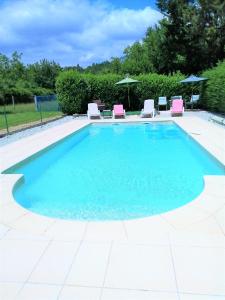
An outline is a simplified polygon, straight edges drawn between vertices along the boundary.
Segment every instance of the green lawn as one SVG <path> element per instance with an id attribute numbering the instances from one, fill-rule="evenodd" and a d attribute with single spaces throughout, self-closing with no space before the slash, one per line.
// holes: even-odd
<path id="1" fill-rule="evenodd" d="M 103 113 L 102 111 L 101 114 L 104 118 L 105 117 L 112 117 L 112 111 L 106 111 Z M 126 115 L 140 115 L 140 111 L 126 111 Z"/>
<path id="2" fill-rule="evenodd" d="M 9 129 L 10 132 L 10 127 L 27 124 L 32 123 L 30 122 L 40 121 L 40 112 L 35 111 L 35 107 L 34 103 L 28 103 L 26 104 L 16 104 L 14 109 L 13 105 L 7 105 L 6 108 L 7 117 Z M 52 111 L 42 111 L 42 115 L 43 119 L 44 120 L 48 118 L 54 118 L 62 115 L 62 113 L 55 110 L 54 104 L 50 103 L 45 103 L 45 108 L 43 104 L 43 109 L 52 109 Z M 0 130 L 5 129 L 6 129 L 6 126 L 4 114 L 4 107 L 0 105 Z M 141 113 L 139 111 L 129 112 L 131 111 L 125 113 L 128 115 L 132 115 L 139 114 Z"/>
<path id="3" fill-rule="evenodd" d="M 125 115 L 140 115 L 140 111 L 129 111 L 125 113 L 127 114 Z"/>
<path id="4" fill-rule="evenodd" d="M 31 122 L 40 121 L 40 112 L 35 111 L 35 107 L 34 103 L 30 103 L 26 104 L 16 104 L 14 110 L 13 105 L 8 105 L 7 104 L 6 109 L 8 124 L 9 128 L 15 126 L 25 124 L 27 124 Z M 44 111 L 43 110 L 42 115 L 44 121 L 47 118 L 52 118 L 63 115 L 61 114 L 63 113 L 56 111 Z M 6 128 L 4 113 L 4 107 L 0 105 L 0 130 Z"/>

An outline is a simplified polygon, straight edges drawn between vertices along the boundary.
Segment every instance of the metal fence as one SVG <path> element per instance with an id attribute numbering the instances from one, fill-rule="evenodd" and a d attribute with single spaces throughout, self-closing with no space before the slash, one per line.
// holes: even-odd
<path id="1" fill-rule="evenodd" d="M 31 103 L 20 103 L 15 100 L 17 99 L 13 97 L 13 102 L 10 101 L 10 103 L 5 101 L 0 105 L 0 137 L 29 128 L 41 125 L 51 121 L 62 117 L 62 114 L 56 95 L 49 95 L 45 96 L 34 96 L 34 101 Z"/>

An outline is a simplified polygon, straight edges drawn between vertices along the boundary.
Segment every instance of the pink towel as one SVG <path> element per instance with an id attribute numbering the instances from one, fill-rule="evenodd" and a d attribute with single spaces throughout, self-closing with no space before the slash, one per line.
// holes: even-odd
<path id="1" fill-rule="evenodd" d="M 175 113 L 179 112 L 183 112 L 183 100 L 179 99 L 174 99 L 172 103 L 172 106 L 171 111 Z"/>
<path id="2" fill-rule="evenodd" d="M 123 105 L 114 105 L 114 113 L 117 115 L 123 115 L 124 113 Z"/>

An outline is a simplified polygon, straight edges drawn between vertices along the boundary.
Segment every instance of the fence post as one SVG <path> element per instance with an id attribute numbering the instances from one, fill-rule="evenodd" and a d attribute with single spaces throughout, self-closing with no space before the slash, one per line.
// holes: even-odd
<path id="1" fill-rule="evenodd" d="M 13 95 L 12 94 L 12 99 L 13 109 L 15 112 L 15 99 Z"/>
<path id="2" fill-rule="evenodd" d="M 5 104 L 5 100 L 3 100 L 4 114 L 5 122 L 6 126 L 7 134 L 9 134 L 9 130 L 7 117 L 6 112 Z"/>
<path id="3" fill-rule="evenodd" d="M 41 118 L 41 125 L 43 121 L 42 114 L 41 99 L 39 102 L 39 110 Z"/>
<path id="4" fill-rule="evenodd" d="M 38 110 L 37 97 L 38 96 L 34 95 L 34 98 L 35 108 L 37 112 Z"/>

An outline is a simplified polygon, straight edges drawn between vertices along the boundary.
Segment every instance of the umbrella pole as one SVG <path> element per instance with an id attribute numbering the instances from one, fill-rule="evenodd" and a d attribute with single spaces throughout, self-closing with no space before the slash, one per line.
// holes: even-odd
<path id="1" fill-rule="evenodd" d="M 129 89 L 129 84 L 128 87 L 128 105 L 130 109 L 130 102 Z"/>
<path id="2" fill-rule="evenodd" d="M 193 96 L 194 86 L 192 84 L 192 92 L 191 97 L 192 103 L 191 104 L 193 110 L 193 98 L 192 100 Z"/>

